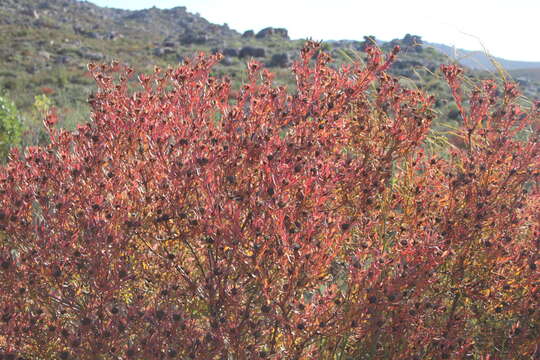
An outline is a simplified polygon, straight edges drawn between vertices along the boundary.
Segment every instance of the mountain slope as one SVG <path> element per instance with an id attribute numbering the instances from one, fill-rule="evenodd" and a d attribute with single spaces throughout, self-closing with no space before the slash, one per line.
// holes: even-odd
<path id="1" fill-rule="evenodd" d="M 489 71 L 496 70 L 493 60 L 507 70 L 526 69 L 533 69 L 540 68 L 540 62 L 532 62 L 508 60 L 498 57 L 491 56 L 481 51 L 472 51 L 455 48 L 447 45 L 434 43 L 426 43 L 426 46 L 432 47 L 446 55 L 454 59 L 455 59 L 463 65 L 472 69 L 487 70 Z"/>

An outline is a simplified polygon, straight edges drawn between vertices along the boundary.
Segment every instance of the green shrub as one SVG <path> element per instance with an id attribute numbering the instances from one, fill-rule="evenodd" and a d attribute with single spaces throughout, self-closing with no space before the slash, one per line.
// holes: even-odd
<path id="1" fill-rule="evenodd" d="M 16 146 L 20 144 L 22 129 L 19 113 L 14 103 L 6 97 L 0 95 L 0 160 L 1 162 L 5 161 L 12 146 Z"/>

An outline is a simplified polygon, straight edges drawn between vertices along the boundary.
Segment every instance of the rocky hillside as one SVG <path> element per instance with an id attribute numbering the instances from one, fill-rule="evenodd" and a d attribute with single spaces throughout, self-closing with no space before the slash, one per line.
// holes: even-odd
<path id="1" fill-rule="evenodd" d="M 72 127 L 77 123 L 88 119 L 86 100 L 93 89 L 93 82 L 88 76 L 86 69 L 88 62 L 107 62 L 114 59 L 130 64 L 138 71 L 150 71 L 154 65 L 166 66 L 175 64 L 200 51 L 213 52 L 218 50 L 226 56 L 215 70 L 216 75 L 227 75 L 239 81 L 244 76 L 245 62 L 251 58 L 256 58 L 277 73 L 277 81 L 286 84 L 293 83 L 286 69 L 297 56 L 304 40 L 290 40 L 286 29 L 267 28 L 258 32 L 248 31 L 242 34 L 223 25 L 212 24 L 198 15 L 189 13 L 184 6 L 165 10 L 154 8 L 137 11 L 122 10 L 99 7 L 91 3 L 74 0 L 0 0 L 0 92 L 12 98 L 22 111 L 30 111 L 37 95 L 46 94 L 59 109 L 63 117 L 63 126 Z M 404 83 L 433 92 L 439 93 L 441 114 L 450 114 L 453 109 L 444 101 L 449 98 L 445 85 L 436 72 L 440 64 L 453 61 L 448 57 L 423 43 L 420 37 L 408 34 L 403 38 L 379 45 L 388 50 L 397 43 L 404 49 L 393 69 L 394 74 L 403 78 Z M 336 41 L 325 43 L 326 47 L 337 60 L 336 65 L 364 57 L 363 47 L 377 40 L 369 36 L 360 41 Z M 527 81 L 523 86 L 528 96 L 535 96 L 540 92 L 540 88 L 536 83 Z M 489 75 L 471 72 L 473 76 L 484 77 Z"/>
<path id="2" fill-rule="evenodd" d="M 223 51 L 226 56 L 218 71 L 233 76 L 239 76 L 247 59 L 252 57 L 259 58 L 270 66 L 285 67 L 289 65 L 293 52 L 300 48 L 302 41 L 289 41 L 286 29 L 266 29 L 256 34 L 252 32 L 241 34 L 223 25 L 212 24 L 200 16 L 187 12 L 183 6 L 163 11 L 155 8 L 138 11 L 128 11 L 98 7 L 90 3 L 73 0 L 1 0 L 0 8 L 0 88 L 14 98 L 18 106 L 24 109 L 32 105 L 34 96 L 46 91 L 59 106 L 73 110 L 84 106 L 84 101 L 91 90 L 92 80 L 85 76 L 88 62 L 105 62 L 115 59 L 130 64 L 140 71 L 145 71 L 156 65 L 176 64 L 184 58 L 200 51 Z"/>

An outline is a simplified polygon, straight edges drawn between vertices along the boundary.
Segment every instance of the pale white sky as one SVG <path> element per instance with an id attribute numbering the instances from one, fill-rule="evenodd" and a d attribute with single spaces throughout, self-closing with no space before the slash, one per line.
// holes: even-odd
<path id="1" fill-rule="evenodd" d="M 125 9 L 141 9 L 155 6 L 159 8 L 169 8 L 177 6 L 186 6 L 188 11 L 199 14 L 211 22 L 219 24 L 227 23 L 231 28 L 241 32 L 252 29 L 256 31 L 269 26 L 287 28 L 292 38 L 305 38 L 310 37 L 316 40 L 346 39 L 361 40 L 364 35 L 373 35 L 382 40 L 401 38 L 407 33 L 423 36 L 424 40 L 441 43 L 469 50 L 482 50 L 482 44 L 493 55 L 511 60 L 540 61 L 540 0 L 336 0 L 89 0 L 97 5 Z"/>

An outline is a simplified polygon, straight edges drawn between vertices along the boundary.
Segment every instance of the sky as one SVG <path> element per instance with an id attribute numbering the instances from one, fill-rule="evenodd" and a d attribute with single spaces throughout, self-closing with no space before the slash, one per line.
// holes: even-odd
<path id="1" fill-rule="evenodd" d="M 341 39 L 362 40 L 364 35 L 373 35 L 378 39 L 387 41 L 397 38 L 401 38 L 407 33 L 419 35 L 426 41 L 440 43 L 468 50 L 485 50 L 493 55 L 510 60 L 533 61 L 540 61 L 540 0 L 331 0 L 114 0 L 89 0 L 97 5 L 131 10 L 148 8 L 154 6 L 164 9 L 179 6 L 185 6 L 189 12 L 198 13 L 212 23 L 222 24 L 227 23 L 229 27 L 240 32 L 251 29 L 256 31 L 269 26 L 287 28 L 292 39 L 309 38 L 316 40 L 337 40 Z"/>

